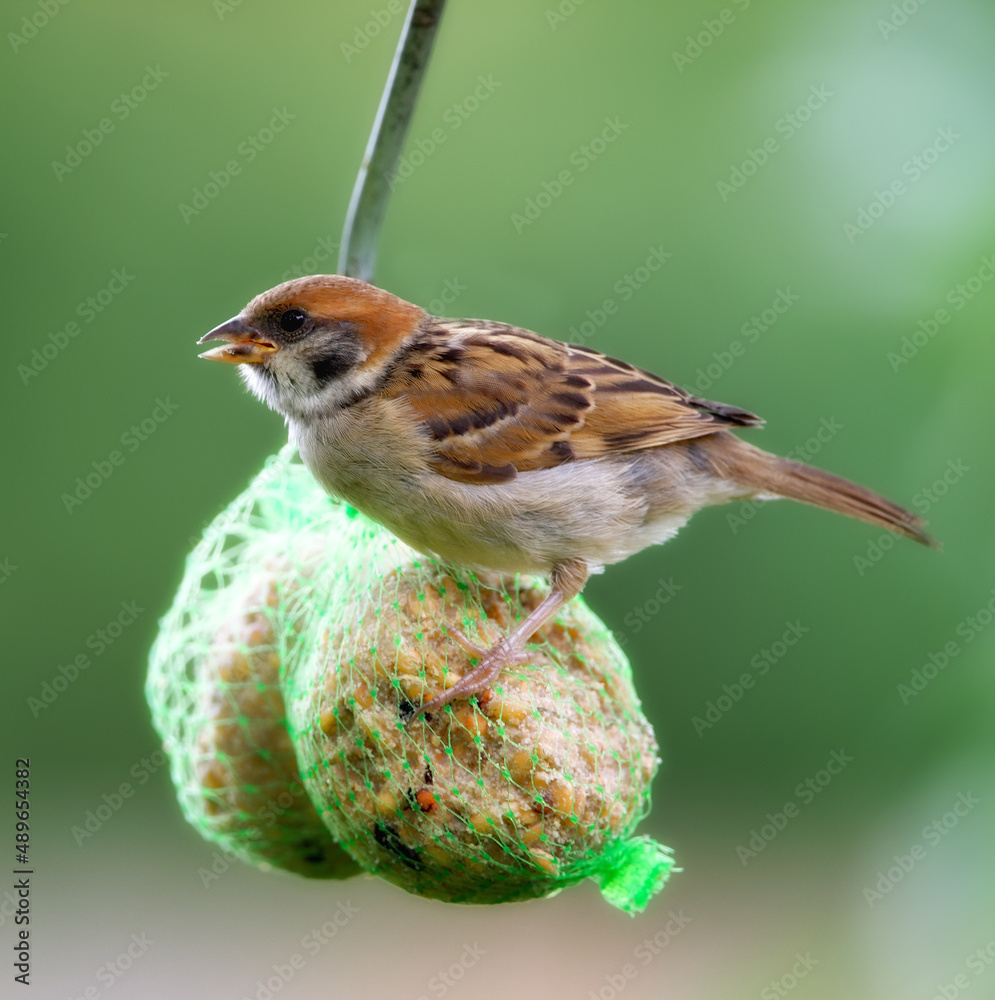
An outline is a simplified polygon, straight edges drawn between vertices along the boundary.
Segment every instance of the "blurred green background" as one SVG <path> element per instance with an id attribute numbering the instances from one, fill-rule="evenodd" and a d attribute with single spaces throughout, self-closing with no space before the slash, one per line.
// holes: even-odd
<path id="1" fill-rule="evenodd" d="M 397 185 L 383 234 L 377 283 L 445 314 L 493 318 L 585 342 L 769 420 L 750 440 L 854 478 L 923 513 L 945 549 L 938 554 L 835 516 L 788 503 L 706 510 L 667 547 L 645 552 L 590 582 L 587 599 L 624 641 L 664 759 L 645 829 L 674 848 L 683 871 L 636 921 L 608 907 L 592 883 L 535 903 L 465 909 L 415 899 L 372 879 L 320 884 L 233 867 L 205 889 L 196 873 L 215 853 L 180 817 L 165 770 L 140 763 L 158 748 L 143 699 L 146 655 L 194 538 L 286 439 L 280 420 L 247 395 L 232 371 L 198 362 L 195 340 L 258 292 L 293 274 L 327 270 L 401 22 L 384 2 L 17 2 L 4 7 L 1 263 L 6 309 L 3 386 L 5 474 L 0 606 L 5 622 L 3 757 L 12 786 L 14 756 L 32 758 L 35 997 L 247 997 L 347 900 L 357 913 L 280 991 L 280 996 L 464 996 L 909 998 L 995 991 L 995 777 L 992 476 L 993 154 L 995 8 L 983 0 L 809 4 L 764 0 L 476 5 L 452 0 L 407 146 L 427 151 Z M 70 830 L 125 781 L 136 793 L 81 845 Z M 114 451 L 123 459 L 79 505 L 63 499 Z M 791 802 L 793 816 L 754 857 L 741 849 Z M 181 211 L 232 160 L 240 169 L 194 214 Z M 80 653 L 92 661 L 49 705 L 41 696 Z M 476 942 L 485 953 L 449 985 L 437 977 Z M 808 631 L 778 659 L 774 645 L 791 622 Z M 745 672 L 756 682 L 738 701 L 722 700 Z M 5 949 L 14 940 L 8 896 L 1 892 Z M 103 138 L 76 161 L 71 150 L 97 129 Z M 655 272 L 639 271 L 653 251 L 672 256 Z M 105 633 L 125 602 L 143 610 Z M 572 179 L 555 198 L 542 196 L 565 169 Z M 608 118 L 616 138 L 596 154 Z M 261 133 L 284 110 L 282 132 Z"/>

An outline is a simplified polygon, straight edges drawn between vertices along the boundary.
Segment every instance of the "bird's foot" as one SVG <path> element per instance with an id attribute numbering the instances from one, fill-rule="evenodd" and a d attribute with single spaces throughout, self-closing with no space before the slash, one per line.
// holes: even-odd
<path id="1" fill-rule="evenodd" d="M 449 626 L 448 633 L 464 650 L 470 656 L 480 660 L 477 666 L 464 675 L 452 686 L 419 707 L 411 718 L 409 724 L 423 714 L 438 710 L 453 700 L 480 693 L 492 684 L 506 667 L 521 665 L 528 662 L 529 656 L 522 644 L 509 637 L 505 637 L 488 650 L 473 642 L 458 629 Z"/>

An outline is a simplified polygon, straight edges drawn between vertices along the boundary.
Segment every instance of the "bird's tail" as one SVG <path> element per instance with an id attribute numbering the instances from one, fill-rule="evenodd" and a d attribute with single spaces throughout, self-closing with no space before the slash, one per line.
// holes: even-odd
<path id="1" fill-rule="evenodd" d="M 869 489 L 809 465 L 765 452 L 727 432 L 722 432 L 709 437 L 708 460 L 716 474 L 758 492 L 796 500 L 843 514 L 887 528 L 933 548 L 939 548 L 938 542 L 922 529 L 925 522 L 917 516 Z"/>

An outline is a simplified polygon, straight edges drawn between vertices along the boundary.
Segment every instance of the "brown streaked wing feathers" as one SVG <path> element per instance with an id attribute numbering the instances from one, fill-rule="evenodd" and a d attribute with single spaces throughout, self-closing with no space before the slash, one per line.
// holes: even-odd
<path id="1" fill-rule="evenodd" d="M 405 398 L 423 424 L 431 441 L 433 469 L 447 478 L 473 484 L 500 483 L 514 478 L 517 473 L 555 466 L 573 460 L 636 451 L 710 434 L 730 425 L 755 426 L 763 421 L 746 411 L 695 398 L 667 381 L 590 349 L 548 340 L 528 331 L 493 323 L 435 320 L 417 338 L 381 393 L 388 398 Z"/>

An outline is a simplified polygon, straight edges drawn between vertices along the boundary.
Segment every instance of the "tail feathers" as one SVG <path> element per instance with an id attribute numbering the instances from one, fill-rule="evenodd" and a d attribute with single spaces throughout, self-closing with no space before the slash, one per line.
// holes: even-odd
<path id="1" fill-rule="evenodd" d="M 939 543 L 923 530 L 925 521 L 873 491 L 845 479 L 806 464 L 767 453 L 728 433 L 719 433 L 709 439 L 708 458 L 716 474 L 759 492 L 772 494 L 817 506 L 887 528 L 933 548 L 939 548 Z"/>

